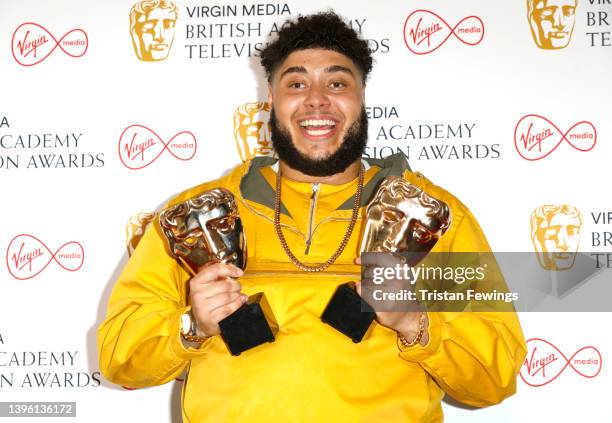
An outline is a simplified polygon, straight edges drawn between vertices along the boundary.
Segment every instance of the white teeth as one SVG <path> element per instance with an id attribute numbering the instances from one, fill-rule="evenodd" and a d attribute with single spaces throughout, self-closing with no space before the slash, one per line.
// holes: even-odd
<path id="1" fill-rule="evenodd" d="M 307 130 L 306 133 L 311 136 L 318 136 L 326 134 L 331 133 L 331 130 Z"/>
<path id="2" fill-rule="evenodd" d="M 332 120 L 307 120 L 300 122 L 300 126 L 322 126 L 326 125 L 335 126 L 335 122 Z"/>

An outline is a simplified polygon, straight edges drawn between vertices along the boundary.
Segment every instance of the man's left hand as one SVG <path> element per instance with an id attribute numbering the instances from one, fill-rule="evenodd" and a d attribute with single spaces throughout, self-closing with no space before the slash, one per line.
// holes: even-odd
<path id="1" fill-rule="evenodd" d="M 425 313 L 424 331 L 420 343 L 423 346 L 427 344 L 429 339 L 428 330 L 429 320 L 424 307 L 419 303 L 414 301 L 414 311 L 376 311 L 376 319 L 378 323 L 391 329 L 396 331 L 401 335 L 409 342 L 415 339 L 419 331 L 419 322 L 421 314 Z M 403 265 L 402 257 L 388 253 L 390 254 L 369 254 L 363 263 L 365 266 L 380 267 L 394 267 L 398 264 Z M 357 292 L 361 295 L 361 282 L 356 283 Z M 362 265 L 361 257 L 357 257 L 356 264 Z M 400 285 L 405 285 L 406 281 L 395 281 Z M 393 283 L 394 281 L 385 280 L 389 282 Z"/>

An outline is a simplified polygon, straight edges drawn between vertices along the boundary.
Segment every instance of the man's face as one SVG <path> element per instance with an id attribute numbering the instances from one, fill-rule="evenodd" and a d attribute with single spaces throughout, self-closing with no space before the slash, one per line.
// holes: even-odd
<path id="1" fill-rule="evenodd" d="M 537 35 L 538 43 L 541 48 L 550 49 L 564 48 L 568 45 L 574 27 L 575 19 L 576 0 L 535 0 L 534 4 L 533 19 L 535 26 L 532 22 L 532 29 Z"/>
<path id="2" fill-rule="evenodd" d="M 174 38 L 175 28 L 175 24 L 177 17 L 175 12 L 170 9 L 160 8 L 151 9 L 146 15 L 140 14 L 136 20 L 135 30 L 137 38 L 136 42 L 139 44 L 140 58 L 146 61 L 156 61 L 163 60 L 167 57 Z"/>
<path id="3" fill-rule="evenodd" d="M 409 261 L 418 261 L 421 257 L 420 253 L 428 253 L 433 247 L 441 235 L 441 227 L 446 227 L 446 222 L 442 222 L 439 217 L 427 215 L 433 210 L 431 208 L 421 205 L 418 198 L 395 198 L 386 192 L 377 200 L 368 207 L 367 221 L 362 248 L 369 252 L 417 253 L 409 256 Z"/>
<path id="4" fill-rule="evenodd" d="M 359 129 L 364 105 L 364 86 L 361 73 L 349 58 L 337 52 L 318 48 L 301 50 L 291 53 L 275 71 L 270 82 L 269 93 L 269 101 L 272 105 L 274 114 L 273 122 L 282 130 L 286 132 L 296 150 L 302 155 L 310 160 L 321 161 L 331 157 L 343 144 L 347 136 Z M 283 158 L 277 148 L 281 161 Z"/>
<path id="5" fill-rule="evenodd" d="M 579 244 L 580 219 L 563 213 L 558 213 L 546 220 L 542 221 L 536 231 L 536 239 L 534 243 L 543 267 L 549 270 L 564 270 L 572 267 Z"/>

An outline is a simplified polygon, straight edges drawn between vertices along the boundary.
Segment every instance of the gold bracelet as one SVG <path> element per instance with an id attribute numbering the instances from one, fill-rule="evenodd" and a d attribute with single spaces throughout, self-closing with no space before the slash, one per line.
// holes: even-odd
<path id="1" fill-rule="evenodd" d="M 192 335 L 182 335 L 183 339 L 184 339 L 187 341 L 195 343 L 202 343 L 209 339 L 210 337 L 207 336 L 203 337 Z"/>
<path id="2" fill-rule="evenodd" d="M 186 323 L 188 322 L 189 328 L 183 327 L 183 321 L 181 324 L 181 335 L 183 339 L 189 342 L 196 343 L 202 343 L 207 340 L 210 336 L 197 336 L 197 327 L 195 318 L 191 309 L 184 313 L 181 319 L 186 318 Z"/>
<path id="3" fill-rule="evenodd" d="M 426 313 L 421 311 L 419 319 L 419 325 L 417 333 L 414 339 L 409 342 L 405 339 L 403 335 L 398 332 L 398 346 L 400 350 L 404 350 L 404 349 L 412 347 L 418 344 L 422 339 L 424 334 L 425 328 L 425 321 Z"/>

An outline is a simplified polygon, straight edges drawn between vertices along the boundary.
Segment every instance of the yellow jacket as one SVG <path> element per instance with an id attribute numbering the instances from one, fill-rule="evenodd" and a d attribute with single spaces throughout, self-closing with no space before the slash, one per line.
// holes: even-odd
<path id="1" fill-rule="evenodd" d="M 248 262 L 246 272 L 240 280 L 246 295 L 264 291 L 280 327 L 276 340 L 232 357 L 219 336 L 210 337 L 198 350 L 184 347 L 180 338 L 180 317 L 188 308 L 188 273 L 169 255 L 157 220 L 147 231 L 118 280 L 110 299 L 106 319 L 100 327 L 98 339 L 101 371 L 108 380 L 133 388 L 163 384 L 176 378 L 185 368 L 188 372 L 183 389 L 183 413 L 185 422 L 442 422 L 441 400 L 445 392 L 467 405 L 484 406 L 497 403 L 516 391 L 516 376 L 527 350 L 517 316 L 511 312 L 429 313 L 429 343 L 400 353 L 395 332 L 375 322 L 363 341 L 357 344 L 320 321 L 320 316 L 337 285 L 361 277 L 353 259 L 358 256 L 365 207 L 360 208 L 360 219 L 346 248 L 335 264 L 322 273 L 308 274 L 293 267 L 283 251 L 273 229 L 274 159 L 260 157 L 238 167 L 221 179 L 189 189 L 170 202 L 176 203 L 212 187 L 224 187 L 235 193 L 247 240 Z M 290 248 L 303 263 L 322 263 L 336 250 L 350 219 L 356 181 L 337 186 L 321 184 L 313 200 L 311 184 L 283 180 L 281 224 Z M 451 226 L 433 251 L 491 251 L 473 215 L 460 201 L 419 174 L 411 173 L 403 157 L 393 156 L 385 160 L 367 159 L 362 206 L 370 200 L 383 177 L 392 174 L 400 175 L 450 206 L 453 218 Z M 306 255 L 308 235 L 312 241 Z"/>

